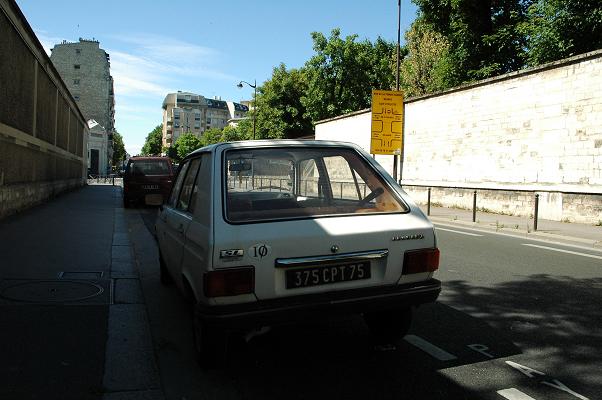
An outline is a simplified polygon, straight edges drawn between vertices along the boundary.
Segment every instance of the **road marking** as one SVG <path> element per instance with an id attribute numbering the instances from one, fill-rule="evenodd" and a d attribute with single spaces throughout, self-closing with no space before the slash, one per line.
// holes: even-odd
<path id="1" fill-rule="evenodd" d="M 471 345 L 467 345 L 467 347 L 488 357 L 489 358 L 494 358 L 494 356 L 486 351 L 487 350 L 489 350 L 488 346 L 481 344 L 469 344 Z"/>
<path id="2" fill-rule="evenodd" d="M 438 230 L 450 232 L 466 235 L 471 236 L 481 237 L 484 235 L 471 233 L 455 230 L 436 227 L 436 230 Z"/>
<path id="3" fill-rule="evenodd" d="M 447 361 L 457 359 L 455 355 L 451 354 L 440 348 L 417 336 L 413 335 L 406 335 L 404 339 L 409 343 L 422 350 L 437 359 L 441 361 Z"/>
<path id="4" fill-rule="evenodd" d="M 507 388 L 509 389 L 505 389 L 497 391 L 498 394 L 505 398 L 509 400 L 535 400 L 535 399 L 528 395 L 515 388 Z"/>
<path id="5" fill-rule="evenodd" d="M 522 245 L 524 246 L 528 246 L 543 249 L 560 252 L 565 253 L 587 257 L 602 260 L 602 256 L 600 256 L 584 253 L 577 252 L 568 250 L 560 249 L 552 247 L 538 245 L 532 244 L 523 243 Z"/>
<path id="6" fill-rule="evenodd" d="M 487 230 L 484 228 L 478 228 L 462 226 L 462 229 L 470 230 L 471 231 L 494 235 L 510 237 L 519 239 L 524 240 L 526 239 L 531 241 L 562 246 L 567 247 L 602 253 L 602 249 L 591 246 L 580 245 L 572 243 L 565 243 L 557 241 L 550 239 L 538 237 L 529 237 L 529 235 L 525 233 L 521 234 L 516 234 L 505 232 L 499 232 L 491 230 Z M 433 222 L 437 229 L 442 229 L 438 226 L 443 226 L 455 228 L 459 225 L 448 224 L 440 222 Z M 562 235 L 558 235 L 558 239 L 562 239 Z"/>

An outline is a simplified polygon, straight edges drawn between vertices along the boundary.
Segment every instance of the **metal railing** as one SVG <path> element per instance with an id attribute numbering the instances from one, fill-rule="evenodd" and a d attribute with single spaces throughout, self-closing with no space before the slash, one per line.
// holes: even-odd
<path id="1" fill-rule="evenodd" d="M 291 181 L 287 178 L 265 177 L 231 177 L 228 177 L 228 187 L 232 189 L 257 190 L 264 190 L 270 192 L 281 192 L 290 188 Z M 355 182 L 351 181 L 330 181 L 331 186 L 333 193 L 333 197 L 337 197 L 341 199 L 358 199 L 358 192 Z M 300 180 L 299 195 L 305 196 L 309 195 L 317 195 L 317 191 L 318 179 L 310 179 L 308 180 Z M 366 183 L 357 182 L 363 199 L 370 191 Z"/>
<path id="2" fill-rule="evenodd" d="M 86 184 L 91 185 L 106 185 L 119 186 L 123 186 L 123 178 L 115 174 L 109 175 L 88 175 Z"/>
<path id="3" fill-rule="evenodd" d="M 538 226 L 539 200 L 539 192 L 550 192 L 547 190 L 537 190 L 515 189 L 487 188 L 462 187 L 454 186 L 424 185 L 408 184 L 402 184 L 402 186 L 427 188 L 427 215 L 431 216 L 431 210 L 432 188 L 441 189 L 450 189 L 473 190 L 472 207 L 472 222 L 476 222 L 476 214 L 478 209 L 477 204 L 478 190 L 485 191 L 514 192 L 522 192 L 531 193 L 534 197 L 533 230 L 537 232 Z"/>

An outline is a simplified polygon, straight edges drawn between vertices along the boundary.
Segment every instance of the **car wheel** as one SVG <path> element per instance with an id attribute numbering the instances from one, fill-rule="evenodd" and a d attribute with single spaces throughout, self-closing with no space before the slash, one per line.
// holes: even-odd
<path id="1" fill-rule="evenodd" d="M 364 314 L 364 319 L 372 334 L 377 344 L 394 344 L 407 334 L 411 325 L 412 311 L 409 307 L 404 309 L 380 311 L 367 313 Z"/>
<path id="2" fill-rule="evenodd" d="M 206 326 L 197 315 L 193 311 L 193 334 L 195 354 L 198 364 L 204 369 L 220 368 L 224 366 L 226 362 L 227 352 L 227 344 L 228 342 L 226 333 L 218 329 Z"/>
<path id="3" fill-rule="evenodd" d="M 173 283 L 173 279 L 169 273 L 169 272 L 166 265 L 160 252 L 159 252 L 160 274 L 160 282 L 164 285 L 169 285 Z"/>

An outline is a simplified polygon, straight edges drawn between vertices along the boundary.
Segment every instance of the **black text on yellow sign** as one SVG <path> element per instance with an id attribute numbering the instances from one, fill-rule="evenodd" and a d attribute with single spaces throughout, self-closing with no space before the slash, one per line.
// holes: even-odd
<path id="1" fill-rule="evenodd" d="M 401 150 L 403 145 L 402 141 L 403 125 L 403 93 L 398 91 L 372 90 L 372 112 L 371 135 L 371 148 L 370 153 L 374 154 L 395 155 L 401 154 Z"/>

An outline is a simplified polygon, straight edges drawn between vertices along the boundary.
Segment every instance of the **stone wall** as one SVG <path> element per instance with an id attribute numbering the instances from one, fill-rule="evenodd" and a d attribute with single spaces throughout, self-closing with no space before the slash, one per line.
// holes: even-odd
<path id="1" fill-rule="evenodd" d="M 532 201 L 522 198 L 526 190 L 532 198 L 535 192 L 540 193 L 541 218 L 597 223 L 602 217 L 602 78 L 602 51 L 596 51 L 539 67 L 508 74 L 429 96 L 409 99 L 405 103 L 404 152 L 402 171 L 402 184 L 420 198 L 424 190 L 417 186 L 463 187 L 480 189 L 484 208 L 526 216 L 532 213 Z M 352 141 L 369 151 L 370 127 L 370 109 L 316 123 L 316 139 Z M 438 201 L 447 207 L 464 203 L 463 189 L 442 189 Z M 376 156 L 388 171 L 392 171 L 392 156 Z M 502 196 L 500 190 L 509 191 Z"/>
<path id="2" fill-rule="evenodd" d="M 0 218 L 4 217 L 39 203 L 63 191 L 85 183 L 86 171 L 85 150 L 87 146 L 87 126 L 81 113 L 29 25 L 13 0 L 0 0 Z"/>

